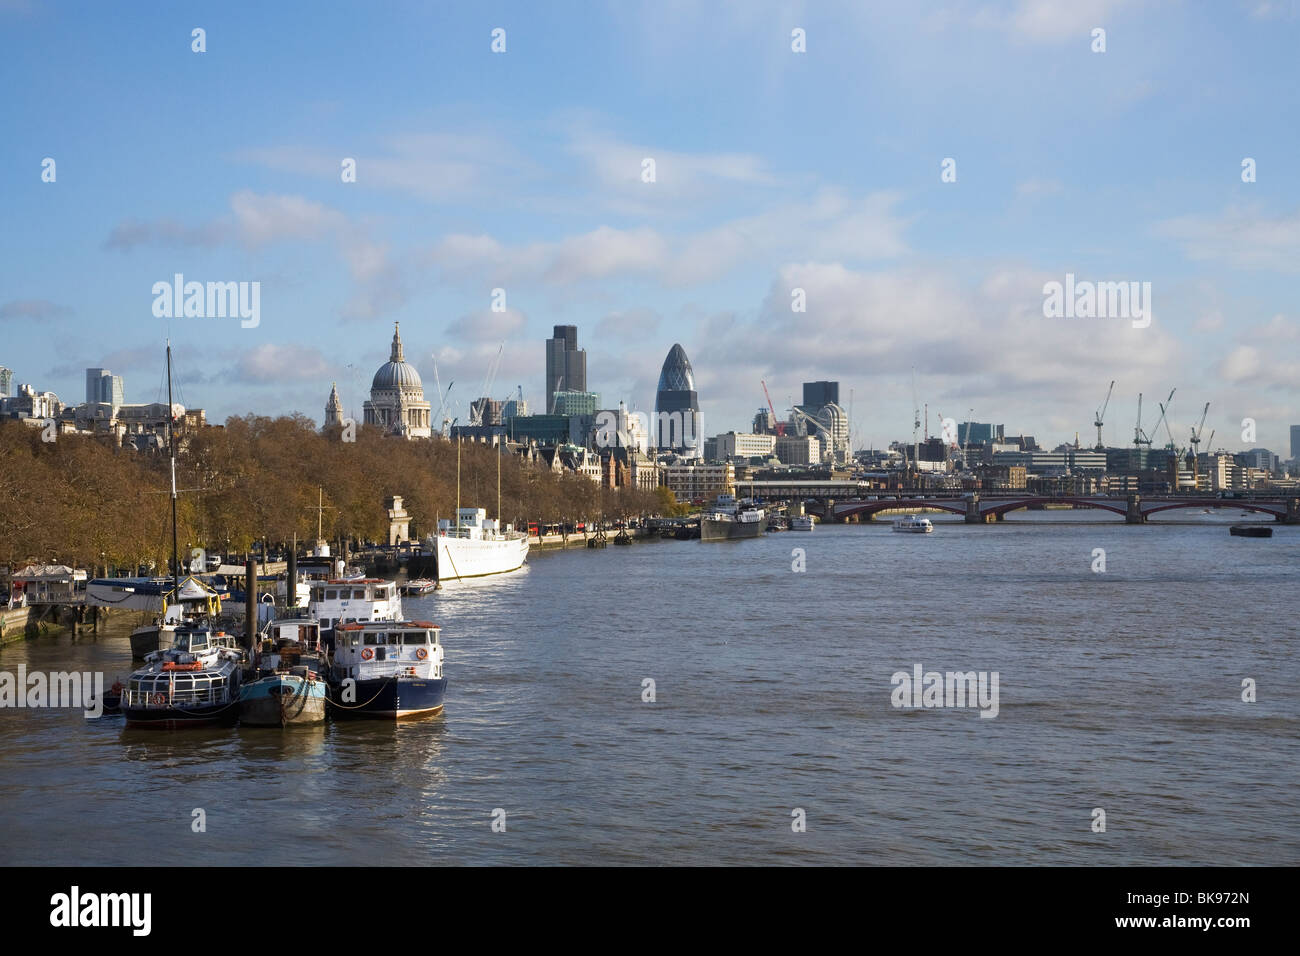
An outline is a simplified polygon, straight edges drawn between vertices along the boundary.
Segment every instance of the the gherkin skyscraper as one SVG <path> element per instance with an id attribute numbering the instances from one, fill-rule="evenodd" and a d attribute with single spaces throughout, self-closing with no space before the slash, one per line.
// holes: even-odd
<path id="1" fill-rule="evenodd" d="M 691 456 L 697 455 L 701 444 L 701 428 L 698 399 L 691 365 L 681 344 L 674 344 L 663 363 L 656 396 L 655 442 L 660 451 L 672 450 Z"/>

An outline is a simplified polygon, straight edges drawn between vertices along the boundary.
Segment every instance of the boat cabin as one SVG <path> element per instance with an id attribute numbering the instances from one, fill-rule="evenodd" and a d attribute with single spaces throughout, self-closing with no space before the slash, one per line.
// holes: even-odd
<path id="1" fill-rule="evenodd" d="M 344 623 L 336 628 L 333 659 L 336 672 L 343 676 L 361 680 L 397 675 L 437 679 L 442 677 L 443 650 L 439 640 L 441 627 L 430 622 L 420 621 L 393 622 Z"/>
<path id="2" fill-rule="evenodd" d="M 400 616 L 401 608 L 396 582 L 379 579 L 336 579 L 311 582 L 310 613 L 325 631 L 347 623 L 392 620 Z"/>

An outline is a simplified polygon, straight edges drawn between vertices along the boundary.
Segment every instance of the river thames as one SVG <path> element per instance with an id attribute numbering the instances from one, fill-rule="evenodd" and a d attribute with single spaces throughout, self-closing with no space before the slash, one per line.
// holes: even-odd
<path id="1" fill-rule="evenodd" d="M 0 710 L 0 862 L 8 864 L 1084 864 L 1299 864 L 1300 672 L 1295 646 L 1300 610 L 1300 528 L 1277 525 L 1270 541 L 1228 536 L 1236 511 L 1224 512 L 1133 527 L 1094 512 L 1021 512 L 994 526 L 970 526 L 936 514 L 934 535 L 894 535 L 885 521 L 726 543 L 647 541 L 625 548 L 533 555 L 525 572 L 404 600 L 408 616 L 443 624 L 448 689 L 445 715 L 411 722 L 331 722 L 319 728 L 126 731 L 118 717 L 89 720 L 73 710 Z M 103 670 L 107 684 L 132 670 L 125 622 L 93 635 L 40 637 L 0 649 L 0 671 Z M 891 674 L 924 671 L 998 672 L 999 704 L 991 720 L 972 707 L 894 707 Z M 1256 682 L 1256 702 L 1242 701 L 1245 679 Z M 1095 808 L 1105 810 L 1105 832 L 1094 832 Z M 207 829 L 193 832 L 198 809 Z"/>

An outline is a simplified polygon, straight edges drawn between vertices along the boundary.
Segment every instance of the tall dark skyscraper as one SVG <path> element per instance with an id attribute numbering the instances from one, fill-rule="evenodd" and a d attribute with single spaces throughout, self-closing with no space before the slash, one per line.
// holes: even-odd
<path id="1" fill-rule="evenodd" d="M 808 408 L 819 408 L 829 404 L 839 404 L 839 383 L 830 381 L 803 382 L 803 407 Z"/>
<path id="2" fill-rule="evenodd" d="M 681 345 L 674 344 L 663 363 L 656 396 L 656 421 L 653 428 L 655 444 L 662 451 L 672 450 L 699 453 L 702 441 L 698 399 L 690 363 Z"/>
<path id="3" fill-rule="evenodd" d="M 583 392 L 587 391 L 586 362 L 586 351 L 577 347 L 577 326 L 560 325 L 553 328 L 553 337 L 546 341 L 546 372 L 547 414 L 554 413 L 555 393 L 560 390 Z"/>

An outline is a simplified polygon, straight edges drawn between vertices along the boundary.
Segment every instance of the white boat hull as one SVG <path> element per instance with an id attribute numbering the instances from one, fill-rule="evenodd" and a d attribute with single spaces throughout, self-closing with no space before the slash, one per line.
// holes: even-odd
<path id="1" fill-rule="evenodd" d="M 459 538 L 440 534 L 437 538 L 437 578 L 441 581 L 480 577 L 516 571 L 522 567 L 528 556 L 528 541 L 526 535 L 510 536 L 499 539 Z"/>

